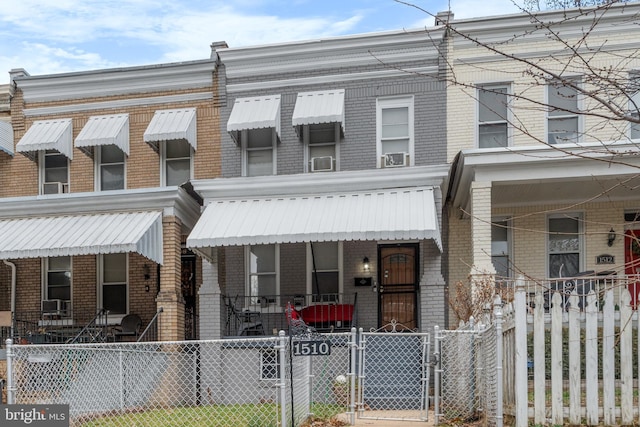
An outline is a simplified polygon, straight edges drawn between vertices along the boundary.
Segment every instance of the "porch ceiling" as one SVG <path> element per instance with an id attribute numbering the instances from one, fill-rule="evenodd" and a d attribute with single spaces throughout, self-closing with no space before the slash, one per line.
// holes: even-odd
<path id="1" fill-rule="evenodd" d="M 254 198 L 239 200 L 214 200 L 210 202 L 187 240 L 187 246 L 197 249 L 222 246 L 306 242 L 312 241 L 389 240 L 414 240 L 433 239 L 440 249 L 441 244 L 433 186 L 410 189 L 383 190 L 325 195 L 306 195 Z"/>
<path id="2" fill-rule="evenodd" d="M 492 194 L 492 207 L 502 207 L 565 203 L 590 203 L 633 200 L 638 200 L 637 189 L 640 185 L 640 177 L 623 175 L 616 178 L 592 177 L 586 177 L 582 179 L 562 180 L 531 181 L 512 183 L 494 183 Z"/>
<path id="3" fill-rule="evenodd" d="M 138 253 L 157 263 L 162 263 L 162 213 L 157 211 L 84 215 L 64 215 L 0 220 L 0 259 L 12 259 L 99 254 L 134 252 Z"/>

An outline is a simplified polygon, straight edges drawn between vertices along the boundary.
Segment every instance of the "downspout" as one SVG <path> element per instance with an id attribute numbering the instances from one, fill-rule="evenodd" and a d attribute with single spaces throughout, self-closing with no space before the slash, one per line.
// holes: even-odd
<path id="1" fill-rule="evenodd" d="M 15 264 L 7 260 L 3 260 L 4 264 L 11 267 L 11 297 L 10 301 L 11 307 L 10 307 L 12 319 L 11 328 L 11 337 L 15 336 L 14 335 L 14 321 L 16 301 L 16 281 L 17 273 L 16 275 L 17 270 Z"/>

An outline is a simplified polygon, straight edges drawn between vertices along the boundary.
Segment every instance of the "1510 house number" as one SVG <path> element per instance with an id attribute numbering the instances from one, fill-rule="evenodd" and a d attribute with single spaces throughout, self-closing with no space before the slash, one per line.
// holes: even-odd
<path id="1" fill-rule="evenodd" d="M 296 356 L 308 356 L 327 355 L 331 355 L 331 343 L 328 341 L 294 341 L 293 344 L 293 354 Z"/>

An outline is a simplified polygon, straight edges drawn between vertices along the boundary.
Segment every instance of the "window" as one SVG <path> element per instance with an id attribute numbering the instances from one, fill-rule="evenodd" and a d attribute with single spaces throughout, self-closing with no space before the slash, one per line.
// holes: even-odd
<path id="1" fill-rule="evenodd" d="M 279 379 L 280 373 L 279 355 L 277 351 L 272 349 L 267 350 L 260 350 L 260 380 L 275 380 Z"/>
<path id="2" fill-rule="evenodd" d="M 165 186 L 177 186 L 183 184 L 191 179 L 191 170 L 192 148 L 190 144 L 187 140 L 172 140 L 170 141 L 163 141 L 162 146 L 162 159 L 161 163 L 163 168 L 162 174 Z"/>
<path id="3" fill-rule="evenodd" d="M 548 85 L 548 144 L 579 142 L 578 91 L 574 88 L 560 83 Z"/>
<path id="4" fill-rule="evenodd" d="M 508 86 L 486 86 L 478 90 L 478 148 L 505 147 L 509 145 L 508 128 L 507 118 L 508 118 Z"/>
<path id="5" fill-rule="evenodd" d="M 630 99 L 629 106 L 630 114 L 633 118 L 638 119 L 640 118 L 640 91 L 638 87 L 640 84 L 640 76 L 635 75 L 630 78 L 631 82 L 631 90 L 633 94 Z M 640 123 L 631 123 L 630 128 L 630 139 L 640 139 Z"/>
<path id="6" fill-rule="evenodd" d="M 308 162 L 306 172 L 319 172 L 334 171 L 338 170 L 338 159 L 340 135 L 340 125 L 337 123 L 323 123 L 325 124 L 305 125 L 303 131 L 303 137 L 307 153 Z"/>
<path id="7" fill-rule="evenodd" d="M 313 295 L 314 302 L 323 301 L 338 301 L 338 297 L 343 288 L 341 271 L 342 269 L 342 242 L 312 242 L 307 244 L 308 284 L 308 293 Z"/>
<path id="8" fill-rule="evenodd" d="M 259 305 L 264 306 L 276 303 L 276 297 L 279 293 L 279 279 L 278 275 L 279 255 L 279 245 L 255 245 L 247 248 L 247 254 L 246 258 L 248 263 L 246 271 L 248 272 L 247 288 L 247 293 L 250 297 L 252 305 Z"/>
<path id="9" fill-rule="evenodd" d="M 380 160 L 379 167 L 399 167 L 412 165 L 413 159 L 413 152 L 414 148 L 413 133 L 413 97 L 404 97 L 402 98 L 378 99 L 377 104 L 377 153 Z"/>
<path id="10" fill-rule="evenodd" d="M 45 281 L 43 293 L 43 311 L 50 313 L 62 314 L 66 316 L 70 316 L 71 286 L 71 257 L 65 256 L 63 257 L 53 257 L 44 259 L 45 269 Z"/>
<path id="11" fill-rule="evenodd" d="M 64 155 L 55 150 L 47 150 L 45 151 L 40 151 L 40 170 L 42 187 L 41 190 L 41 194 L 50 194 L 67 193 L 69 192 L 68 177 L 68 158 Z"/>
<path id="12" fill-rule="evenodd" d="M 127 253 L 117 253 L 115 254 L 107 254 L 99 255 L 100 273 L 99 271 L 100 279 L 99 298 L 101 303 L 101 307 L 109 311 L 109 314 L 128 314 L 127 287 Z"/>
<path id="13" fill-rule="evenodd" d="M 100 191 L 125 189 L 125 155 L 121 149 L 114 145 L 105 145 L 96 147 L 95 152 L 95 159 L 98 171 L 97 175 L 98 183 L 97 187 Z"/>
<path id="14" fill-rule="evenodd" d="M 262 129 L 251 129 L 242 131 L 241 141 L 243 149 L 243 176 L 257 176 L 272 175 L 276 174 L 275 166 L 276 144 L 276 135 L 273 128 L 264 128 Z"/>
<path id="15" fill-rule="evenodd" d="M 511 244 L 510 221 L 507 219 L 497 219 L 492 222 L 491 233 L 491 248 L 492 262 L 496 271 L 496 275 L 500 278 L 507 278 L 511 277 L 510 254 Z"/>
<path id="16" fill-rule="evenodd" d="M 569 277 L 574 276 L 581 271 L 582 255 L 582 241 L 581 237 L 582 227 L 582 218 L 578 215 L 568 215 L 552 216 L 548 217 L 548 269 L 549 277 Z"/>

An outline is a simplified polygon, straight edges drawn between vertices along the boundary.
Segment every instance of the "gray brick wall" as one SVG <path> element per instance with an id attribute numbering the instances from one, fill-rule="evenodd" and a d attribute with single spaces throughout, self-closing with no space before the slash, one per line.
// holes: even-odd
<path id="1" fill-rule="evenodd" d="M 431 76 L 419 76 L 407 73 L 404 77 L 350 81 L 322 85 L 302 86 L 238 93 L 226 93 L 227 103 L 221 109 L 222 156 L 223 160 L 222 175 L 226 177 L 241 176 L 241 150 L 226 131 L 226 124 L 236 98 L 281 94 L 281 136 L 277 151 L 277 174 L 281 175 L 303 173 L 304 146 L 291 125 L 292 116 L 297 94 L 301 92 L 345 88 L 345 134 L 340 147 L 340 158 L 341 170 L 358 170 L 376 168 L 376 98 L 398 95 L 414 95 L 414 105 L 415 165 L 443 164 L 446 160 L 446 85 Z M 329 70 L 328 74 L 370 71 L 372 67 L 366 68 L 361 67 L 348 70 Z M 309 76 L 300 74 L 279 76 L 280 79 L 290 79 Z M 225 80 L 229 84 L 237 84 L 255 80 L 246 78 L 237 81 Z M 268 81 L 270 76 L 265 76 L 263 80 Z M 222 67 L 218 72 L 225 72 Z M 408 67 L 417 64 L 407 64 Z"/>

